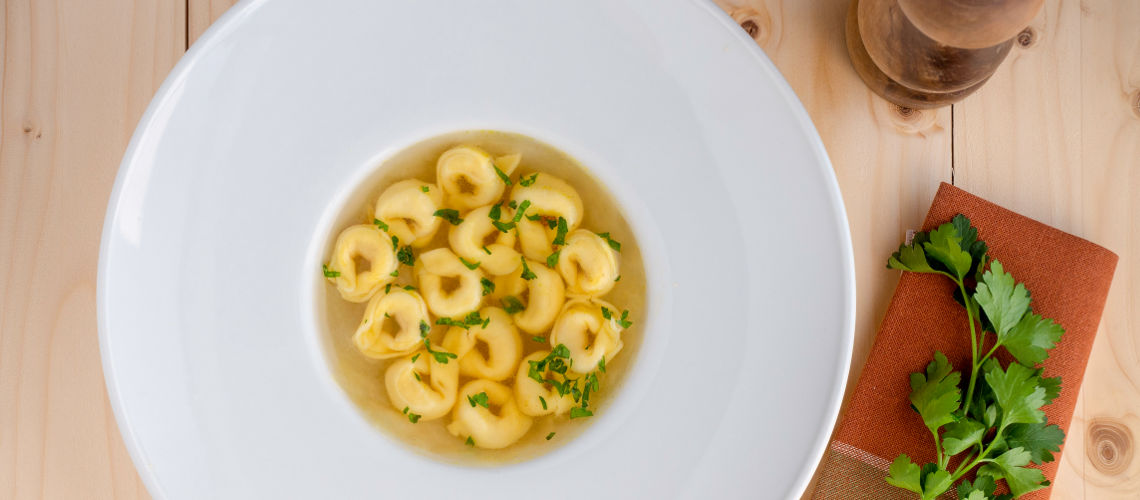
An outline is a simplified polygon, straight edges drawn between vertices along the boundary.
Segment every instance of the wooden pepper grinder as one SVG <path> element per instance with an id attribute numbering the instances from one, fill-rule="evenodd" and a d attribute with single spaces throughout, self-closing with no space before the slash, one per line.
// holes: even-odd
<path id="1" fill-rule="evenodd" d="M 897 105 L 918 109 L 934 108 L 957 102 L 980 88 L 992 75 L 1008 53 L 1017 35 L 1036 15 L 1045 0 L 851 0 L 847 19 L 846 36 L 848 51 L 857 72 L 874 92 Z"/>

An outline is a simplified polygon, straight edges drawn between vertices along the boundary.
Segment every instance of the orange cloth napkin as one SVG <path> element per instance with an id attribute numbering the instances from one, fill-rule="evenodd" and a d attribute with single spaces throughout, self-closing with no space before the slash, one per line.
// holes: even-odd
<path id="1" fill-rule="evenodd" d="M 884 481 L 890 461 L 903 452 L 920 464 L 935 461 L 933 439 L 909 404 L 909 374 L 923 371 L 936 350 L 945 353 L 957 370 L 970 371 L 970 345 L 965 310 L 951 298 L 955 284 L 941 276 L 903 272 L 853 395 L 831 441 L 821 469 L 814 499 L 913 499 L 916 495 L 890 486 Z M 1066 332 L 1043 365 L 1045 377 L 1062 376 L 1062 393 L 1044 409 L 1049 421 L 1067 432 L 1118 257 L 1104 248 L 1000 207 L 943 182 L 923 223 L 923 231 L 931 231 L 960 212 L 969 218 L 989 247 L 989 256 L 1002 262 L 1006 270 L 1031 291 L 1033 311 L 1060 324 Z M 1055 460 L 1040 467 L 1052 481 L 1061 458 L 1058 453 Z M 1050 488 L 1029 493 L 1021 499 L 1047 499 Z M 948 498 L 955 498 L 952 488 Z"/>

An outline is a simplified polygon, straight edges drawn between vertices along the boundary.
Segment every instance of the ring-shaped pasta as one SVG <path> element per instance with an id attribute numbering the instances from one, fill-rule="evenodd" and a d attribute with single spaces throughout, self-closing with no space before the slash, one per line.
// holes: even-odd
<path id="1" fill-rule="evenodd" d="M 603 356 L 608 363 L 623 347 L 621 336 L 622 329 L 616 315 L 617 309 L 609 303 L 596 299 L 591 300 L 575 299 L 567 302 L 558 317 L 550 334 L 549 341 L 551 346 L 564 345 L 570 350 L 572 363 L 569 370 L 582 374 L 595 370 Z M 611 312 L 611 319 L 606 319 L 602 311 L 603 306 Z"/>
<path id="2" fill-rule="evenodd" d="M 446 194 L 446 204 L 462 212 L 477 207 L 493 203 L 502 197 L 505 185 L 496 172 L 494 162 L 490 154 L 478 147 L 463 145 L 446 150 L 438 159 L 436 169 L 437 181 Z"/>
<path id="3" fill-rule="evenodd" d="M 422 247 L 430 242 L 440 227 L 441 219 L 433 214 L 442 207 L 443 194 L 437 186 L 417 179 L 407 179 L 393 184 L 382 192 L 376 202 L 374 217 L 388 226 L 387 232 L 397 237 L 399 241 L 417 248 Z"/>
<path id="4" fill-rule="evenodd" d="M 519 253 L 514 249 L 516 239 L 513 231 L 502 232 L 493 225 L 494 220 L 489 216 L 494 205 L 489 205 L 472 210 L 464 217 L 463 222 L 449 229 L 449 244 L 457 255 L 471 262 L 480 262 L 480 268 L 492 275 L 501 275 L 513 272 L 520 267 Z M 513 212 L 507 207 L 500 207 L 500 221 L 510 221 Z"/>
<path id="5" fill-rule="evenodd" d="M 459 391 L 451 422 L 446 429 L 452 434 L 461 438 L 470 437 L 475 447 L 487 449 L 501 449 L 514 443 L 529 431 L 532 424 L 532 418 L 522 413 L 517 406 L 511 389 L 503 384 L 487 380 L 474 380 L 464 385 Z M 490 408 L 469 404 L 467 398 L 486 392 Z"/>
<path id="6" fill-rule="evenodd" d="M 523 413 L 533 417 L 538 417 L 549 414 L 562 415 L 569 411 L 571 407 L 576 406 L 571 394 L 559 395 L 555 387 L 550 387 L 529 377 L 530 361 L 538 362 L 547 356 L 551 351 L 537 351 L 524 358 L 517 368 L 514 388 L 516 404 Z M 547 372 L 543 377 L 553 379 L 547 366 Z"/>
<path id="7" fill-rule="evenodd" d="M 520 206 L 525 200 L 530 202 L 525 216 L 518 223 L 519 242 L 523 254 L 528 258 L 543 262 L 554 250 L 553 240 L 557 237 L 557 225 L 551 226 L 547 221 L 554 222 L 560 217 L 565 219 L 568 231 L 576 230 L 581 222 L 583 214 L 583 203 L 577 191 L 563 180 L 546 173 L 539 173 L 532 184 L 524 187 L 520 182 L 512 189 L 510 199 Z M 536 221 L 529 218 L 535 216 L 542 217 Z"/>
<path id="8" fill-rule="evenodd" d="M 589 230 L 579 229 L 572 232 L 566 239 L 566 244 L 561 250 L 557 268 L 565 282 L 567 294 L 592 297 L 601 296 L 611 291 L 619 274 L 619 258 L 617 252 L 602 238 Z"/>
<path id="9" fill-rule="evenodd" d="M 424 421 L 433 420 L 444 416 L 455 405 L 457 394 L 459 371 L 458 363 L 451 360 L 447 363 L 440 363 L 431 356 L 421 351 L 418 355 L 409 356 L 393 361 L 385 371 L 385 386 L 392 406 L 400 411 L 407 407 L 407 412 L 417 414 Z"/>
<path id="10" fill-rule="evenodd" d="M 452 251 L 446 248 L 439 248 L 421 254 L 415 264 L 415 274 L 419 284 L 419 289 L 433 315 L 452 318 L 467 314 L 478 309 L 482 300 L 481 272 L 467 268 Z"/>
<path id="11" fill-rule="evenodd" d="M 382 287 L 393 280 L 391 273 L 397 269 L 398 263 L 395 253 L 388 238 L 377 227 L 369 225 L 355 225 L 347 228 L 338 235 L 327 270 L 340 273 L 336 276 L 327 278 L 334 284 L 343 299 L 352 302 L 363 302 L 368 300 Z M 365 271 L 358 271 L 356 264 L 357 259 L 367 260 L 370 268 Z"/>
<path id="12" fill-rule="evenodd" d="M 353 337 L 353 341 L 357 348 L 364 356 L 375 359 L 386 359 L 409 353 L 421 345 L 421 324 L 428 324 L 428 311 L 424 301 L 418 293 L 401 289 L 394 289 L 389 293 L 375 296 L 368 304 L 361 322 Z"/>
<path id="13" fill-rule="evenodd" d="M 448 332 L 444 348 L 458 356 L 461 375 L 495 381 L 504 380 L 513 373 L 522 353 L 522 342 L 517 329 L 510 316 L 502 309 L 495 307 L 487 307 L 480 310 L 480 315 L 487 320 L 486 327 L 475 325 L 468 328 L 452 327 Z M 480 342 L 485 345 L 486 356 L 479 347 Z"/>
<path id="14" fill-rule="evenodd" d="M 562 280 L 558 273 L 541 263 L 527 259 L 527 268 L 536 276 L 532 280 L 523 280 L 520 273 L 509 275 L 516 277 L 524 282 L 526 289 L 522 297 L 518 297 L 525 307 L 520 311 L 514 314 L 514 320 L 519 329 L 531 334 L 539 334 L 548 330 L 554 322 L 557 317 L 565 299 L 565 288 Z M 515 288 L 507 279 L 508 283 L 505 288 Z"/>

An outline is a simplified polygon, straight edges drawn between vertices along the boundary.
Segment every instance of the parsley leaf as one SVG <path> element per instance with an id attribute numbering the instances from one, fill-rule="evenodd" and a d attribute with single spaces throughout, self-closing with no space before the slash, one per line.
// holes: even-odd
<path id="1" fill-rule="evenodd" d="M 569 418 L 572 419 L 594 416 L 591 411 L 581 407 L 571 407 L 569 414 Z"/>
<path id="2" fill-rule="evenodd" d="M 544 438 L 548 441 L 552 439 L 556 434 L 555 432 L 551 432 Z"/>
<path id="3" fill-rule="evenodd" d="M 552 241 L 552 245 L 565 245 L 565 238 L 568 232 L 568 228 L 567 221 L 562 217 L 558 217 L 557 222 L 557 230 L 555 238 Z"/>
<path id="4" fill-rule="evenodd" d="M 326 278 L 334 278 L 342 276 L 339 271 L 331 270 L 327 267 L 329 266 L 322 264 L 323 273 Z"/>
<path id="5" fill-rule="evenodd" d="M 459 215 L 458 211 L 454 209 L 437 209 L 433 214 L 434 216 L 442 218 L 448 222 L 453 225 L 458 225 L 462 223 L 463 219 Z"/>
<path id="6" fill-rule="evenodd" d="M 980 468 L 977 476 L 990 476 L 996 479 L 1005 479 L 1010 491 L 1016 498 L 1024 494 L 1048 486 L 1044 475 L 1041 470 L 1025 467 L 1030 462 L 1031 454 L 1022 448 L 1018 447 L 1007 451 Z"/>
<path id="7" fill-rule="evenodd" d="M 525 309 L 523 305 L 520 300 L 512 296 L 504 296 L 501 300 L 504 309 L 508 314 L 512 314 L 516 313 Z"/>
<path id="8" fill-rule="evenodd" d="M 984 368 L 986 382 L 991 388 L 1002 413 L 1001 422 L 1003 426 L 1018 423 L 1038 423 L 1044 421 L 1044 414 L 1039 408 L 1045 404 L 1046 389 L 1039 385 L 1040 378 L 1036 376 L 1034 371 L 1018 363 L 1011 363 L 1007 369 L 1003 371 L 999 362 L 991 358 Z"/>
<path id="9" fill-rule="evenodd" d="M 431 329 L 430 325 L 425 321 L 421 320 L 419 324 L 419 328 L 421 337 L 426 337 Z"/>
<path id="10" fill-rule="evenodd" d="M 385 232 L 389 231 L 389 227 L 388 225 L 377 218 L 374 218 L 373 223 L 375 225 L 380 229 Z"/>
<path id="11" fill-rule="evenodd" d="M 897 457 L 892 463 L 889 468 L 889 475 L 885 480 L 892 485 L 922 495 L 921 470 L 919 466 L 913 463 L 907 455 L 904 454 Z"/>
<path id="12" fill-rule="evenodd" d="M 547 410 L 548 406 L 546 400 L 542 396 L 538 396 L 543 410 Z"/>
<path id="13" fill-rule="evenodd" d="M 485 277 L 480 279 L 480 281 L 482 288 L 482 296 L 488 295 L 494 292 L 495 288 L 495 283 Z"/>
<path id="14" fill-rule="evenodd" d="M 470 270 L 474 270 L 478 268 L 481 263 L 480 261 L 470 262 L 461 257 L 458 257 L 462 264 Z"/>
<path id="15" fill-rule="evenodd" d="M 933 432 L 937 432 L 938 428 L 955 420 L 953 413 L 959 408 L 961 395 L 958 385 L 960 378 L 960 373 L 952 371 L 953 367 L 941 352 L 935 352 L 934 359 L 926 368 L 926 373 L 912 373 L 910 377 L 910 384 L 912 391 L 909 398 L 915 410 L 919 413 L 927 427 Z"/>
<path id="16" fill-rule="evenodd" d="M 1031 366 L 1043 361 L 1048 357 L 1047 350 L 1054 348 L 1064 332 L 1063 328 L 1051 320 L 1043 318 L 1032 311 L 1023 316 L 1019 322 L 1011 328 L 1005 338 L 998 340 L 1020 363 Z"/>
<path id="17" fill-rule="evenodd" d="M 431 348 L 429 339 L 425 337 L 423 339 L 423 343 L 427 352 L 435 359 L 435 361 L 441 364 L 447 364 L 449 359 L 456 359 L 457 355 L 456 354 L 444 351 L 435 351 Z"/>
<path id="18" fill-rule="evenodd" d="M 475 446 L 475 442 L 473 440 L 469 435 L 466 439 L 465 444 L 468 446 L 473 447 Z"/>
<path id="19" fill-rule="evenodd" d="M 396 269 L 389 274 L 389 276 L 394 277 L 398 277 L 399 275 L 399 271 L 400 270 Z"/>
<path id="20" fill-rule="evenodd" d="M 946 425 L 942 438 L 942 446 L 945 452 L 950 455 L 955 455 L 964 451 L 976 445 L 980 445 L 988 428 L 980 422 L 969 418 L 964 418 L 960 421 L 956 422 L 952 422 Z"/>
<path id="21" fill-rule="evenodd" d="M 960 281 L 966 276 L 973 267 L 973 261 L 971 255 L 960 247 L 962 239 L 953 223 L 948 223 L 940 226 L 936 230 L 929 233 L 930 241 L 922 244 L 927 256 L 936 260 L 944 265 Z"/>
<path id="22" fill-rule="evenodd" d="M 546 260 L 546 265 L 551 268 L 553 268 L 557 265 L 560 255 L 561 250 L 557 250 L 548 256 Z"/>
<path id="23" fill-rule="evenodd" d="M 995 260 L 991 263 L 990 270 L 983 274 L 982 281 L 977 284 L 977 289 L 974 296 L 980 306 L 985 313 L 1000 342 L 1004 339 L 1006 335 L 1019 321 L 1029 308 L 1030 296 L 1024 285 L 1015 283 L 1013 276 L 1005 272 L 1001 263 Z"/>
<path id="24" fill-rule="evenodd" d="M 501 218 L 501 203 L 493 205 L 488 214 L 489 218 L 496 221 Z"/>
<path id="25" fill-rule="evenodd" d="M 392 234 L 391 239 L 392 247 L 394 251 L 398 249 L 399 238 L 397 236 L 393 235 Z"/>
<path id="26" fill-rule="evenodd" d="M 926 255 L 920 244 L 913 244 L 911 245 L 902 245 L 888 260 L 887 268 L 923 273 L 935 273 L 939 272 L 931 267 L 926 258 Z"/>
<path id="27" fill-rule="evenodd" d="M 522 263 L 522 271 L 521 275 L 522 279 L 529 281 L 537 278 L 537 276 L 531 271 L 526 262 L 526 258 L 520 255 L 520 259 Z"/>
<path id="28" fill-rule="evenodd" d="M 492 225 L 501 232 L 504 233 L 510 232 L 515 226 L 515 224 L 511 222 L 502 222 L 497 220 L 492 222 Z"/>
<path id="29" fill-rule="evenodd" d="M 1030 461 L 1039 464 L 1054 461 L 1053 452 L 1059 452 L 1065 436 L 1064 432 L 1057 425 L 1050 425 L 1045 422 L 1026 424 L 1012 424 L 1006 430 L 1003 436 L 1009 448 L 1021 448 L 1030 453 Z"/>
<path id="30" fill-rule="evenodd" d="M 408 291 L 416 291 L 416 289 L 414 286 L 410 285 L 405 285 L 403 288 Z"/>
<path id="31" fill-rule="evenodd" d="M 632 325 L 632 321 L 628 321 L 629 311 L 627 310 L 623 310 L 621 317 L 618 322 L 622 328 L 628 328 Z"/>
<path id="32" fill-rule="evenodd" d="M 419 357 L 420 357 L 421 353 L 417 353 L 411 357 L 411 362 L 416 362 Z"/>
<path id="33" fill-rule="evenodd" d="M 511 222 L 513 223 L 517 223 L 520 221 L 531 204 L 530 200 L 523 200 L 521 204 L 518 207 Z"/>
<path id="34" fill-rule="evenodd" d="M 529 178 L 525 177 L 522 178 L 518 181 L 520 185 L 524 187 L 528 187 L 532 185 L 536 180 L 538 173 L 533 173 Z"/>
<path id="35" fill-rule="evenodd" d="M 604 239 L 613 250 L 620 252 L 621 250 L 621 244 L 615 240 L 611 239 L 609 231 L 604 233 L 599 233 L 598 236 Z"/>
<path id="36" fill-rule="evenodd" d="M 482 406 L 485 408 L 489 408 L 489 397 L 485 391 L 474 395 L 467 396 L 467 399 L 471 407 L 476 407 L 476 405 Z"/>
<path id="37" fill-rule="evenodd" d="M 600 372 L 602 373 L 606 373 L 606 369 L 605 358 L 603 355 L 599 360 L 597 367 Z"/>
<path id="38" fill-rule="evenodd" d="M 492 165 L 496 174 L 502 181 L 506 186 L 511 186 L 512 184 L 510 179 L 508 175 L 503 172 L 493 161 Z"/>
<path id="39" fill-rule="evenodd" d="M 482 250 L 488 255 L 492 255 L 492 252 L 484 245 L 483 247 L 482 245 Z"/>
<path id="40" fill-rule="evenodd" d="M 974 500 L 978 499 L 987 500 L 991 498 L 996 490 L 996 484 L 991 476 L 978 476 L 972 484 L 969 480 L 965 480 L 957 486 L 957 491 L 959 499 Z"/>
<path id="41" fill-rule="evenodd" d="M 408 418 L 410 422 L 414 424 L 418 422 L 422 416 L 418 414 L 412 413 L 408 413 Z"/>
<path id="42" fill-rule="evenodd" d="M 429 186 L 425 185 L 424 185 L 422 186 L 421 187 L 421 191 L 425 193 L 429 192 Z"/>
<path id="43" fill-rule="evenodd" d="M 397 258 L 399 262 L 409 266 L 414 266 L 414 256 L 413 249 L 409 246 L 404 246 L 400 248 L 397 254 Z"/>

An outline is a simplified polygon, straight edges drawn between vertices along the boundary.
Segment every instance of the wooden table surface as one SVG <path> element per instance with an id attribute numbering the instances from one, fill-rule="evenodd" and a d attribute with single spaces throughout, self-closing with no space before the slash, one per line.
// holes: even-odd
<path id="1" fill-rule="evenodd" d="M 856 340 L 850 380 L 857 378 L 898 276 L 882 265 L 908 229 L 918 227 L 940 181 L 947 181 L 1004 206 L 1107 247 L 1121 256 L 1056 480 L 1053 499 L 1140 498 L 1140 465 L 1134 437 L 1140 432 L 1140 0 L 1047 1 L 1044 10 L 1021 36 L 1005 64 L 981 91 L 955 106 L 933 111 L 902 110 L 873 95 L 856 76 L 847 57 L 842 33 L 848 0 L 716 0 L 773 59 L 805 105 L 826 145 L 842 190 L 854 243 L 858 293 Z M 0 498 L 144 498 L 148 496 L 127 454 L 107 400 L 98 351 L 95 305 L 96 262 L 105 207 L 122 153 L 151 96 L 188 46 L 234 2 L 223 0 L 0 0 L 0 363 Z"/>

